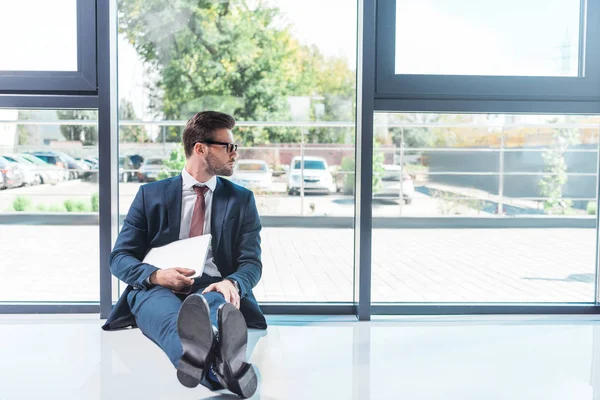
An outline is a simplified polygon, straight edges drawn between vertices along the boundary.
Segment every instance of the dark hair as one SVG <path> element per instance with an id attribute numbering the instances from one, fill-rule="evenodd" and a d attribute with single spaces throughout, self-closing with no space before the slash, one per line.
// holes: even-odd
<path id="1" fill-rule="evenodd" d="M 230 115 L 215 111 L 203 111 L 195 114 L 187 123 L 183 131 L 182 138 L 184 148 L 186 157 L 190 157 L 192 154 L 195 143 L 207 140 L 213 140 L 213 135 L 216 129 L 233 129 L 236 123 L 234 118 Z"/>

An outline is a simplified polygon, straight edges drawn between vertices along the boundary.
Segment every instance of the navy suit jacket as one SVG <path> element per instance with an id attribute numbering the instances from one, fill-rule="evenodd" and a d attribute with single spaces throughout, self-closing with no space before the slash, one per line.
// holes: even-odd
<path id="1" fill-rule="evenodd" d="M 110 268 L 113 275 L 128 285 L 125 291 L 113 309 L 103 329 L 110 330 L 137 326 L 131 311 L 127 299 L 128 294 L 133 290 L 148 290 L 145 281 L 157 268 L 142 261 L 151 248 L 166 245 L 179 239 L 182 199 L 182 179 L 181 175 L 141 186 L 130 208 L 110 257 Z M 234 278 L 239 284 L 241 293 L 240 309 L 249 328 L 266 329 L 266 321 L 251 290 L 260 280 L 262 272 L 260 237 L 261 224 L 252 192 L 218 176 L 212 202 L 211 221 L 212 246 L 214 261 L 222 276 Z"/>

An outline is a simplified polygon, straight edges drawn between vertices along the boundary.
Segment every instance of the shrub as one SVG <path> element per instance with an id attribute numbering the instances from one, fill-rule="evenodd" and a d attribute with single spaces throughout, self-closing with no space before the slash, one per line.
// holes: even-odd
<path id="1" fill-rule="evenodd" d="M 78 201 L 69 199 L 64 201 L 64 206 L 67 212 L 87 212 L 91 211 L 91 207 L 83 201 Z"/>
<path id="2" fill-rule="evenodd" d="M 97 192 L 92 194 L 91 203 L 91 210 L 94 212 L 98 212 L 99 210 L 99 192 L 98 194 Z"/>
<path id="3" fill-rule="evenodd" d="M 597 203 L 595 202 L 588 202 L 587 204 L 586 211 L 587 209 L 587 214 L 592 215 L 596 215 L 597 207 Z"/>
<path id="4" fill-rule="evenodd" d="M 33 207 L 33 205 L 31 201 L 28 197 L 22 196 L 17 196 L 15 200 L 13 202 L 13 207 L 15 211 L 21 212 L 26 211 L 30 211 Z"/>

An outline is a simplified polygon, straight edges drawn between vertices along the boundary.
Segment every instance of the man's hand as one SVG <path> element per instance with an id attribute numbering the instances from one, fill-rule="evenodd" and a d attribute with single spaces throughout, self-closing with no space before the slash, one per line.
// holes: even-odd
<path id="1" fill-rule="evenodd" d="M 212 284 L 205 289 L 202 293 L 203 294 L 214 291 L 221 293 L 224 296 L 225 300 L 233 305 L 238 309 L 240 308 L 240 297 L 238 292 L 234 284 L 229 280 L 226 279 L 220 282 Z"/>
<path id="2" fill-rule="evenodd" d="M 150 277 L 150 284 L 157 285 L 176 291 L 180 291 L 185 288 L 190 287 L 195 281 L 189 277 L 195 274 L 195 270 L 184 268 L 170 268 L 168 269 L 160 269 L 154 272 Z"/>

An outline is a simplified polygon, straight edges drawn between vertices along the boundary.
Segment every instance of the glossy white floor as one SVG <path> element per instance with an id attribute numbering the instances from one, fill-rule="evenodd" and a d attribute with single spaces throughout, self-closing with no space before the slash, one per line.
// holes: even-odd
<path id="1" fill-rule="evenodd" d="M 261 384 L 255 399 L 545 399 L 600 399 L 600 316 L 538 316 L 482 317 L 413 317 L 380 319 L 367 323 L 358 323 L 349 318 L 297 317 L 269 317 L 270 327 L 267 333 L 250 332 L 251 361 L 258 367 Z M 175 376 L 175 371 L 164 354 L 138 330 L 102 332 L 96 316 L 20 316 L 0 315 L 0 399 L 194 399 L 209 398 L 234 399 L 233 395 L 211 392 L 203 388 L 189 389 L 180 386 Z"/>

